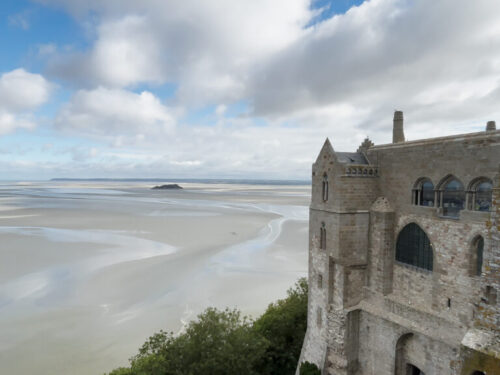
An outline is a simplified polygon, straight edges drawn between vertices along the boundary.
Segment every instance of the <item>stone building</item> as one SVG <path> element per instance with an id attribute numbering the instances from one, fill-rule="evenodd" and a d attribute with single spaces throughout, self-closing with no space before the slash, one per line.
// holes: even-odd
<path id="1" fill-rule="evenodd" d="M 356 152 L 335 152 L 327 139 L 312 169 L 312 195 L 310 214 L 308 327 L 302 350 L 300 362 L 308 361 L 317 364 L 324 374 L 401 375 L 463 375 L 500 374 L 500 240 L 500 133 L 493 122 L 489 122 L 485 131 L 468 134 L 405 142 L 402 111 L 394 114 L 393 143 L 377 146 L 367 139 Z"/>

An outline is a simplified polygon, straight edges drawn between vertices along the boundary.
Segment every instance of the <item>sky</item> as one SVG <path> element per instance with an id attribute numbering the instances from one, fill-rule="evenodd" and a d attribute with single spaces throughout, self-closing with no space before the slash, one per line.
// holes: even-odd
<path id="1" fill-rule="evenodd" d="M 336 151 L 355 151 L 367 136 L 377 145 L 391 142 L 393 110 L 404 110 L 406 138 L 410 140 L 485 130 L 487 120 L 500 120 L 500 2 L 496 0 L 180 0 L 1 0 L 0 11 L 0 180 L 103 177 L 112 178 L 216 178 L 309 179 L 312 164 L 327 136 Z"/>

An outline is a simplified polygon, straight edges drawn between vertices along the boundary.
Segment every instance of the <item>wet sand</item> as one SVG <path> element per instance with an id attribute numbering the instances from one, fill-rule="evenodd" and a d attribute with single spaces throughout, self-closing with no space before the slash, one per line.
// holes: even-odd
<path id="1" fill-rule="evenodd" d="M 270 302 L 282 297 L 298 278 L 307 274 L 307 246 L 309 186 L 276 186 L 193 184 L 182 183 L 183 191 L 149 190 L 155 184 L 135 183 L 79 183 L 47 182 L 19 184 L 5 183 L 0 185 L 0 316 L 0 374 L 100 374 L 126 363 L 147 337 L 161 329 L 178 332 L 185 323 L 209 306 L 239 308 L 246 314 L 258 316 Z"/>

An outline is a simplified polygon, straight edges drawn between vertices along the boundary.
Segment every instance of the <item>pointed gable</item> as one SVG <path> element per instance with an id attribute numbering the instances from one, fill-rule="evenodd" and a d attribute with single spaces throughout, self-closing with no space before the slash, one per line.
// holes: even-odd
<path id="1" fill-rule="evenodd" d="M 315 162 L 316 163 L 320 162 L 322 160 L 336 160 L 335 152 L 328 138 L 327 137 L 322 148 Z"/>

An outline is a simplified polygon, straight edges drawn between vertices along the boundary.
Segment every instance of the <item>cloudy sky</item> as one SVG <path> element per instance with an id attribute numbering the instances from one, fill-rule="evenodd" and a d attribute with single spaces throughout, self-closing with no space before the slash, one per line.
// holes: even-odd
<path id="1" fill-rule="evenodd" d="M 367 135 L 377 144 L 390 142 L 394 109 L 404 110 L 406 138 L 413 139 L 483 130 L 487 120 L 500 120 L 500 1 L 494 0 L 201 0 L 4 0 L 0 1 L 0 179 L 46 179 L 54 177 L 159 177 L 308 179 L 310 167 L 327 135 L 337 151 L 354 151 Z"/>

